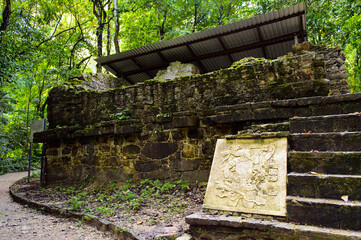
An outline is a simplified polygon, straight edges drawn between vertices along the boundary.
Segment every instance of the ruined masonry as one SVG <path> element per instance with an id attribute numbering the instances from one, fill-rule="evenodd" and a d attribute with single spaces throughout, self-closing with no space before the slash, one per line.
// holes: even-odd
<path id="1" fill-rule="evenodd" d="M 217 139 L 238 139 L 246 136 L 259 137 L 281 134 L 288 137 L 287 184 L 286 217 L 271 217 L 263 215 L 241 214 L 233 216 L 205 212 L 187 216 L 193 239 L 361 239 L 361 113 L 361 94 L 349 94 L 344 57 L 340 50 L 303 43 L 293 47 L 293 52 L 275 60 L 248 58 L 235 63 L 229 68 L 206 74 L 182 77 L 166 81 L 149 80 L 132 86 L 109 89 L 105 91 L 85 90 L 80 84 L 69 84 L 52 89 L 49 95 L 48 117 L 50 126 L 49 130 L 34 135 L 34 141 L 47 143 L 45 174 L 46 183 L 63 182 L 77 182 L 93 176 L 100 181 L 117 181 L 149 179 L 181 179 L 207 181 Z"/>
<path id="2" fill-rule="evenodd" d="M 69 182 L 81 181 L 92 176 L 101 181 L 124 181 L 128 179 L 180 179 L 207 181 L 215 148 L 216 140 L 245 129 L 254 123 L 265 122 L 283 122 L 295 116 L 306 116 L 319 115 L 326 111 L 332 111 L 331 107 L 323 108 L 327 105 L 341 106 L 342 98 L 355 98 L 359 95 L 336 96 L 348 92 L 344 57 L 340 50 L 313 46 L 307 43 L 294 46 L 294 52 L 274 60 L 248 58 L 234 63 L 231 68 L 201 75 L 187 76 L 164 82 L 151 80 L 136 85 L 104 91 L 85 90 L 83 86 L 70 84 L 54 88 L 50 91 L 48 101 L 48 112 L 49 130 L 35 134 L 35 141 L 47 143 L 45 177 L 47 183 L 64 181 Z M 315 98 L 302 98 L 319 96 Z"/>

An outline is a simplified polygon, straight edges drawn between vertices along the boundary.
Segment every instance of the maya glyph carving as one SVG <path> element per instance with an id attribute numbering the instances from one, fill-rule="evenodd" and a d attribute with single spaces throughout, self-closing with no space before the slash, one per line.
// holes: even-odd
<path id="1" fill-rule="evenodd" d="M 215 154 L 212 166 L 211 174 L 207 190 L 204 207 L 222 210 L 230 210 L 253 213 L 281 215 L 285 215 L 286 179 L 286 155 L 287 139 L 246 139 L 224 140 L 218 140 Z"/>

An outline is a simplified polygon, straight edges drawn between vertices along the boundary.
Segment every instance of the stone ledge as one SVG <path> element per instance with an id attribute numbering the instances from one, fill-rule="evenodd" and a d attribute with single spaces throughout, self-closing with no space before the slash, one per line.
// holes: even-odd
<path id="1" fill-rule="evenodd" d="M 237 217 L 222 215 L 209 215 L 202 213 L 197 213 L 186 217 L 186 222 L 191 225 L 190 229 L 193 236 L 196 240 L 205 238 L 205 239 L 220 239 L 215 235 L 220 233 L 223 228 L 227 228 L 227 239 L 239 239 L 239 236 L 245 237 L 255 237 L 262 233 L 262 236 L 267 236 L 267 239 L 320 239 L 324 240 L 328 239 L 341 240 L 361 239 L 361 232 L 355 231 L 350 231 L 301 225 L 276 221 L 277 220 L 267 220 Z M 206 238 L 206 235 L 209 236 L 213 236 L 210 238 Z"/>
<path id="2" fill-rule="evenodd" d="M 289 222 L 298 222 L 309 225 L 328 227 L 326 228 L 343 229 L 349 231 L 358 231 L 361 235 L 361 204 L 357 201 L 347 201 L 332 199 L 312 198 L 293 196 L 287 196 L 287 215 Z"/>
<path id="3" fill-rule="evenodd" d="M 306 197 L 318 198 L 331 199 L 336 199 L 341 200 L 341 196 L 347 195 L 349 199 L 355 201 L 361 199 L 361 193 L 359 190 L 361 187 L 361 175 L 351 175 L 329 174 L 323 174 L 317 173 L 313 174 L 307 173 L 290 173 L 286 176 L 288 177 L 287 194 L 295 196 Z M 353 205 L 355 206 L 361 207 L 361 204 Z"/>
<path id="4" fill-rule="evenodd" d="M 254 133 L 246 134 L 230 135 L 226 135 L 225 138 L 228 139 L 245 139 L 270 138 L 280 138 L 287 137 L 291 134 L 288 133 L 290 132 L 284 131 L 280 132 L 270 132 Z"/>
<path id="5" fill-rule="evenodd" d="M 67 127 L 45 130 L 47 131 L 39 132 L 34 134 L 34 142 L 48 142 L 52 140 L 65 139 L 79 138 L 84 137 L 97 136 L 109 134 L 120 135 L 125 134 L 135 134 L 141 132 L 141 127 L 140 120 L 126 120 L 122 121 L 115 121 L 101 122 L 85 128 L 79 127 Z"/>
<path id="6" fill-rule="evenodd" d="M 347 174 L 351 175 L 354 174 L 361 175 L 361 152 L 356 152 L 351 152 L 289 152 L 288 165 L 290 172 L 297 172 L 301 173 L 310 172 L 322 173 L 331 174 Z"/>
<path id="7" fill-rule="evenodd" d="M 344 102 L 357 101 L 361 99 L 361 93 L 352 93 L 348 94 L 345 94 L 329 96 L 322 96 L 306 97 L 294 99 L 279 100 L 269 101 L 265 101 L 252 103 L 248 103 L 229 105 L 220 106 L 216 107 L 217 112 L 224 112 L 238 110 L 248 110 L 261 108 L 280 107 L 292 107 L 314 105 L 331 104 L 335 103 Z"/>
<path id="8" fill-rule="evenodd" d="M 55 206 L 51 206 L 35 201 L 26 198 L 19 195 L 14 192 L 13 187 L 17 182 L 22 181 L 20 180 L 13 183 L 10 187 L 10 194 L 14 201 L 23 205 L 27 205 L 31 208 L 39 210 L 44 211 L 58 217 L 72 218 L 76 219 L 80 219 L 84 221 L 88 225 L 96 227 L 98 230 L 111 232 L 113 236 L 117 237 L 118 239 L 141 240 L 146 240 L 142 237 L 140 235 L 132 230 L 125 229 L 127 228 L 120 226 L 113 223 L 103 219 L 96 217 L 97 216 L 82 213 L 78 213 L 73 211 L 69 209 L 60 208 Z"/>

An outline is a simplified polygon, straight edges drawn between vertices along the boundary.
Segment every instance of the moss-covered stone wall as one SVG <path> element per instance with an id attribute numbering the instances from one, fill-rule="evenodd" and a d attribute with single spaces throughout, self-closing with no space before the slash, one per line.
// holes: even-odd
<path id="1" fill-rule="evenodd" d="M 326 96 L 348 92 L 343 55 L 340 50 L 313 46 L 307 43 L 294 46 L 294 52 L 274 60 L 248 58 L 235 63 L 229 68 L 206 74 L 184 77 L 164 82 L 151 80 L 132 86 L 112 89 L 107 91 L 89 91 L 80 86 L 68 85 L 55 88 L 49 93 L 48 117 L 50 126 L 49 130 L 35 135 L 35 141 L 47 142 L 46 182 L 63 181 L 80 181 L 88 177 L 95 177 L 100 180 L 117 180 L 153 178 L 169 178 L 195 180 L 207 180 L 212 159 L 216 140 L 228 134 L 234 134 L 253 122 L 282 121 L 292 116 L 293 112 L 282 111 L 282 115 L 273 114 L 278 100 L 315 96 Z M 223 106 L 236 106 L 240 113 L 232 117 L 219 115 Z M 306 114 L 312 114 L 311 106 L 305 108 Z M 263 102 L 260 104 L 251 104 L 255 102 Z M 271 101 L 275 105 L 268 105 Z"/>

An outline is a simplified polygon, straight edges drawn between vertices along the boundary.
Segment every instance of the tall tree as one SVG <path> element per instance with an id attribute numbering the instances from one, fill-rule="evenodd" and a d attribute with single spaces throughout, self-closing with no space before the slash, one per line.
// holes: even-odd
<path id="1" fill-rule="evenodd" d="M 103 36 L 104 28 L 107 23 L 107 14 L 106 9 L 105 11 L 107 5 L 110 4 L 110 0 L 90 0 L 93 4 L 93 13 L 95 16 L 97 20 L 96 38 L 97 40 L 97 57 L 99 57 L 103 56 Z M 101 73 L 102 69 L 100 64 L 97 64 L 97 73 Z"/>
<path id="2" fill-rule="evenodd" d="M 2 22 L 0 26 L 0 32 L 5 31 L 7 28 L 9 23 L 11 12 L 11 0 L 4 0 L 5 4 L 5 6 L 2 13 Z M 1 37 L 0 40 L 1 42 Z"/>
<path id="3" fill-rule="evenodd" d="M 118 53 L 120 53 L 119 38 L 119 30 L 120 32 L 119 23 L 119 17 L 118 4 L 118 0 L 113 0 L 113 9 L 114 23 L 115 27 L 114 38 L 113 38 L 115 50 Z"/>

